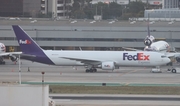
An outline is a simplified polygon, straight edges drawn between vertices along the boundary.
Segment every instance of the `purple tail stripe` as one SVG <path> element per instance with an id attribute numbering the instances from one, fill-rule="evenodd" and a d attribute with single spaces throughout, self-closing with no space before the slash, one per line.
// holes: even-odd
<path id="1" fill-rule="evenodd" d="M 12 27 L 16 36 L 21 49 L 24 54 L 35 55 L 36 55 L 36 57 L 32 59 L 33 58 L 28 59 L 30 58 L 26 58 L 29 60 L 42 63 L 47 64 L 51 64 L 55 65 L 54 64 L 46 55 L 43 51 L 41 47 L 25 32 L 22 28 L 17 25 L 12 25 Z"/>

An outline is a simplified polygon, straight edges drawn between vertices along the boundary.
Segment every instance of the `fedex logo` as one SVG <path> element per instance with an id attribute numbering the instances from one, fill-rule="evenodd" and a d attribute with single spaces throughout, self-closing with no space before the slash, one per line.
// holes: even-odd
<path id="1" fill-rule="evenodd" d="M 110 67 L 110 65 L 104 65 L 104 67 Z"/>
<path id="2" fill-rule="evenodd" d="M 24 40 L 24 41 L 20 39 L 19 42 L 21 44 L 31 44 L 31 41 L 27 40 Z"/>
<path id="3" fill-rule="evenodd" d="M 167 44 L 164 45 L 166 46 L 164 47 L 169 48 L 169 45 Z"/>
<path id="4" fill-rule="evenodd" d="M 144 55 L 144 53 L 138 53 L 135 55 L 128 55 L 128 53 L 123 53 L 123 60 L 127 60 L 126 59 L 130 61 L 132 60 L 136 60 L 134 61 L 139 60 L 143 60 L 148 61 L 149 60 L 149 56 L 151 55 Z"/>

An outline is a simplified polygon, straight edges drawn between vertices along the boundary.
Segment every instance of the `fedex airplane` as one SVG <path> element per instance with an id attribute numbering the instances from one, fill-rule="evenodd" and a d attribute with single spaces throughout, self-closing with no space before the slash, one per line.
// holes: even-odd
<path id="1" fill-rule="evenodd" d="M 0 64 L 5 64 L 5 62 L 3 56 L 9 56 L 13 62 L 18 60 L 18 58 L 11 53 L 13 52 L 6 52 L 6 46 L 2 43 L 0 43 Z M 15 53 L 15 52 L 14 51 L 14 53 Z"/>
<path id="2" fill-rule="evenodd" d="M 169 44 L 165 41 L 161 40 L 159 41 L 155 41 L 155 37 L 150 34 L 149 23 L 149 18 L 148 16 L 147 31 L 148 34 L 144 40 L 144 44 L 145 46 L 144 51 L 151 51 L 163 53 L 165 55 L 170 58 L 175 58 L 177 62 L 180 62 L 180 54 L 179 52 L 175 52 L 175 50 L 172 52 L 170 52 L 170 48 L 171 48 Z M 125 49 L 133 51 L 141 51 L 143 50 L 133 49 L 135 48 L 130 48 L 122 47 Z M 169 63 L 172 64 L 172 62 Z"/>
<path id="3" fill-rule="evenodd" d="M 44 50 L 18 25 L 13 25 L 12 27 L 16 36 L 22 52 L 21 54 L 23 59 L 26 59 L 35 62 L 37 62 L 51 65 L 66 66 L 87 66 L 86 72 L 95 72 L 98 70 L 95 68 L 100 68 L 104 70 L 113 70 L 120 67 L 121 66 L 159 66 L 164 65 L 170 62 L 170 59 L 161 53 L 156 52 L 140 51 L 90 51 L 72 51 L 52 50 Z"/>
<path id="4" fill-rule="evenodd" d="M 5 64 L 5 62 L 3 58 L 3 56 L 6 56 L 7 55 L 6 50 L 6 48 L 4 44 L 2 43 L 0 43 L 0 64 Z"/>

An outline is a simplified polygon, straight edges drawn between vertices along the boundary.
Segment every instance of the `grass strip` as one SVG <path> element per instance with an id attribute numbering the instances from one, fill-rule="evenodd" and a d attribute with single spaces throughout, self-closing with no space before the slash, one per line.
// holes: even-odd
<path id="1" fill-rule="evenodd" d="M 54 85 L 49 85 L 50 93 L 54 93 L 54 94 L 58 93 L 69 94 L 145 94 L 162 95 L 180 95 L 180 87 L 178 86 L 70 86 Z"/>

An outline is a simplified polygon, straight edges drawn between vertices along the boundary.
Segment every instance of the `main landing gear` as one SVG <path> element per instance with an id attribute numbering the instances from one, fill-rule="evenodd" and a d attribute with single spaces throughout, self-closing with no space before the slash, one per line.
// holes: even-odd
<path id="1" fill-rule="evenodd" d="M 4 66 L 5 62 L 1 56 L 0 59 L 0 64 L 3 64 Z"/>
<path id="2" fill-rule="evenodd" d="M 86 73 L 88 73 L 91 72 L 89 73 L 97 72 L 97 69 L 95 68 L 89 68 L 91 69 L 86 69 Z"/>

